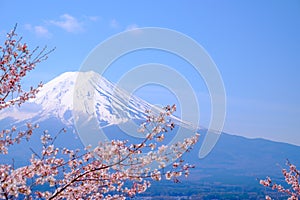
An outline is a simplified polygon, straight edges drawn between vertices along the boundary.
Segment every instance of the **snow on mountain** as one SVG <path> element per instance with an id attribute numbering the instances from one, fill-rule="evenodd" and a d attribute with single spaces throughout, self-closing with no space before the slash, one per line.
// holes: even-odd
<path id="1" fill-rule="evenodd" d="M 68 126 L 73 125 L 73 115 L 74 103 L 73 99 L 74 95 L 81 95 L 79 98 L 87 99 L 92 98 L 93 105 L 89 107 L 86 105 L 77 105 L 77 109 L 79 107 L 87 113 L 92 109 L 96 114 L 99 125 L 102 127 L 108 126 L 114 124 L 120 124 L 128 121 L 132 119 L 143 119 L 145 116 L 145 110 L 154 108 L 152 105 L 141 99 L 117 87 L 112 83 L 97 73 L 91 71 L 89 72 L 66 72 L 55 78 L 43 86 L 35 98 L 24 104 L 20 107 L 16 106 L 0 111 L 0 120 L 8 118 L 12 119 L 15 123 L 30 121 L 34 123 L 40 122 L 52 118 L 57 118 L 64 124 Z M 174 117 L 174 120 L 188 126 L 189 124 L 185 123 Z M 78 74 L 85 78 L 83 79 L 78 79 Z M 76 90 L 74 94 L 75 85 L 76 84 Z"/>
<path id="2" fill-rule="evenodd" d="M 100 75 L 94 72 L 66 72 L 47 83 L 42 87 L 36 98 L 31 100 L 20 107 L 16 106 L 0 112 L 0 120 L 7 118 L 11 118 L 19 122 L 33 119 L 37 119 L 33 122 L 40 122 L 52 117 L 60 119 L 65 125 L 72 125 L 72 117 L 73 103 L 74 87 L 78 73 L 85 73 L 89 79 L 88 82 L 82 84 L 83 87 L 88 88 L 85 84 L 90 84 L 98 92 L 94 92 L 94 96 L 95 108 L 99 122 L 105 125 L 121 123 L 126 121 L 130 118 L 140 119 L 143 115 L 142 113 L 147 109 L 151 108 L 151 105 L 136 97 L 130 97 L 130 94 L 117 88 L 110 82 Z M 129 103 L 124 101 L 129 98 Z M 90 91 L 86 91 L 87 95 Z"/>

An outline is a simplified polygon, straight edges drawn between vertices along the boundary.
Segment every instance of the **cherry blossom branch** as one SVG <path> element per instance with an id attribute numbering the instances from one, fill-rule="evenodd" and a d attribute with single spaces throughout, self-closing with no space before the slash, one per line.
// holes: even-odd
<path id="1" fill-rule="evenodd" d="M 32 135 L 34 130 L 35 129 L 39 127 L 39 125 L 37 124 L 33 126 L 33 125 L 29 123 L 28 122 L 26 126 L 27 130 L 23 131 L 19 131 L 16 136 L 12 135 L 18 131 L 14 125 L 11 129 L 7 129 L 0 131 L 0 155 L 3 154 L 8 154 L 8 148 L 16 143 L 18 144 L 20 143 L 22 139 L 26 139 L 28 141 Z"/>
<path id="2" fill-rule="evenodd" d="M 36 88 L 32 87 L 27 91 L 24 91 L 21 84 L 21 80 L 27 75 L 27 73 L 34 69 L 37 64 L 47 59 L 49 54 L 53 52 L 56 49 L 54 48 L 48 51 L 46 46 L 32 59 L 32 57 L 37 51 L 40 47 L 36 47 L 31 53 L 26 43 L 21 43 L 23 37 L 17 38 L 16 31 L 17 26 L 16 24 L 11 32 L 7 34 L 7 39 L 4 43 L 3 48 L 0 44 L 0 110 L 7 107 L 11 106 L 15 104 L 20 105 L 25 102 L 34 97 L 42 86 L 41 82 Z M 8 98 L 10 94 L 12 98 Z M 14 96 L 15 92 L 18 95 Z"/>
<path id="3" fill-rule="evenodd" d="M 296 166 L 290 163 L 288 159 L 286 164 L 289 168 L 289 170 L 285 169 L 282 169 L 282 173 L 284 177 L 287 184 L 291 187 L 287 189 L 282 186 L 282 185 L 272 182 L 271 178 L 269 177 L 268 177 L 264 180 L 260 180 L 260 184 L 264 186 L 265 187 L 272 188 L 270 189 L 275 190 L 280 193 L 284 193 L 288 195 L 289 196 L 288 200 L 298 200 L 299 197 L 300 199 L 300 183 L 299 185 L 300 179 L 300 171 L 298 170 L 297 170 Z M 267 200 L 271 200 L 271 198 L 268 194 L 266 197 Z"/>

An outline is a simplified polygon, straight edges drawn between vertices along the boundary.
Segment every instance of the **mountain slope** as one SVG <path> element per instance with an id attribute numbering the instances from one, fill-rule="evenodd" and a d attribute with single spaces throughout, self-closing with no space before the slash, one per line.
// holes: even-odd
<path id="1" fill-rule="evenodd" d="M 300 147 L 285 143 L 271 141 L 263 139 L 250 139 L 243 137 L 222 133 L 218 142 L 210 154 L 202 160 L 194 160 L 197 164 L 198 168 L 202 170 L 213 171 L 217 172 L 221 174 L 233 175 L 237 177 L 252 177 L 253 179 L 268 175 L 281 176 L 281 168 L 285 166 L 286 159 L 288 159 L 296 165 L 300 165 Z M 193 157 L 195 152 L 192 152 L 191 155 L 187 154 L 187 156 Z M 197 144 L 195 148 L 199 148 L 200 144 Z"/>

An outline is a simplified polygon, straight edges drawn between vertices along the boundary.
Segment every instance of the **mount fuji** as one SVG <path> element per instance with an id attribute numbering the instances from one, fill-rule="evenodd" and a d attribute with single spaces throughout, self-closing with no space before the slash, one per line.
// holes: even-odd
<path id="1" fill-rule="evenodd" d="M 24 104 L 20 107 L 15 106 L 5 110 L 0 111 L 0 121 L 9 118 L 16 123 L 20 123 L 25 121 L 29 121 L 33 123 L 37 123 L 51 118 L 55 118 L 61 121 L 64 125 L 69 126 L 73 124 L 72 114 L 74 89 L 76 79 L 79 73 L 85 73 L 90 80 L 90 82 L 98 92 L 94 93 L 95 107 L 97 114 L 97 118 L 102 126 L 121 123 L 126 121 L 131 118 L 141 119 L 145 110 L 151 108 L 150 104 L 137 97 L 133 96 L 117 88 L 110 82 L 95 72 L 65 72 L 59 76 L 44 85 L 35 98 Z M 130 102 L 124 102 L 124 100 L 129 99 L 130 97 Z M 113 101 L 115 106 L 113 109 L 111 105 Z M 86 87 L 85 82 L 82 87 Z M 127 108 L 122 110 L 121 108 Z"/>
<path id="2" fill-rule="evenodd" d="M 74 94 L 77 95 L 82 95 L 78 98 L 88 99 L 93 98 L 94 108 L 99 124 L 101 128 L 112 125 L 124 123 L 130 120 L 140 120 L 145 119 L 145 110 L 151 110 L 158 113 L 160 109 L 141 99 L 135 96 L 130 94 L 126 91 L 119 88 L 96 72 L 91 71 L 87 72 L 66 72 L 57 77 L 44 85 L 36 96 L 36 98 L 30 100 L 19 107 L 17 106 L 0 111 L 0 121 L 2 120 L 9 119 L 18 124 L 24 122 L 38 123 L 54 117 L 66 126 L 72 126 L 74 122 L 72 115 L 72 111 L 80 106 L 86 113 L 90 112 L 91 108 L 84 103 L 81 105 L 77 105 L 74 108 Z M 179 118 L 172 116 L 173 120 L 185 127 L 194 126 L 187 122 L 183 122 Z M 81 94 L 77 91 L 74 91 L 76 81 L 81 81 L 76 85 L 80 85 L 80 87 L 76 87 L 76 90 L 81 90 Z M 78 75 L 83 75 L 84 79 L 77 80 Z"/>

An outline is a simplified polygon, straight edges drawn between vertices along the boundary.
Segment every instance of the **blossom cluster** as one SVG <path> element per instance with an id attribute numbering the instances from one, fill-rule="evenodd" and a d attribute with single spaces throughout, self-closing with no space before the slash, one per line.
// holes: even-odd
<path id="1" fill-rule="evenodd" d="M 18 131 L 19 132 L 15 134 L 15 132 L 17 132 L 17 130 L 15 126 L 14 125 L 11 129 L 7 129 L 0 131 L 0 155 L 3 154 L 8 154 L 8 147 L 15 144 L 15 143 L 19 144 L 23 138 L 24 139 L 29 140 L 32 134 L 34 129 L 38 128 L 38 124 L 35 124 L 33 127 L 31 123 L 27 123 L 26 127 L 28 128 L 24 131 Z"/>
<path id="2" fill-rule="evenodd" d="M 260 180 L 260 184 L 266 187 L 272 188 L 272 190 L 275 190 L 281 193 L 284 193 L 288 195 L 289 196 L 288 200 L 298 200 L 298 199 L 300 196 L 300 185 L 299 181 L 300 175 L 300 171 L 298 170 L 297 170 L 296 166 L 287 161 L 287 166 L 289 166 L 289 170 L 285 169 L 282 169 L 282 173 L 285 179 L 285 182 L 291 187 L 287 189 L 282 186 L 282 185 L 272 182 L 271 178 L 269 177 L 268 177 L 264 180 Z M 272 198 L 270 196 L 266 196 L 266 199 L 269 200 Z"/>
<path id="3" fill-rule="evenodd" d="M 146 122 L 141 125 L 141 132 L 147 136 L 138 144 L 129 144 L 129 141 L 114 140 L 100 144 L 92 150 L 91 146 L 86 147 L 85 150 L 73 150 L 65 148 L 59 148 L 55 147 L 55 140 L 57 136 L 52 136 L 45 130 L 41 137 L 42 151 L 39 153 L 33 152 L 29 165 L 15 169 L 11 165 L 5 164 L 0 166 L 0 198 L 5 199 L 12 199 L 22 197 L 30 199 L 117 199 L 124 199 L 145 192 L 151 185 L 151 181 L 170 180 L 175 182 L 179 182 L 179 177 L 189 175 L 189 170 L 195 166 L 185 163 L 182 157 L 185 152 L 189 151 L 198 140 L 199 134 L 198 134 L 169 146 L 162 144 L 164 134 L 171 133 L 175 126 L 170 117 L 176 109 L 175 105 L 171 107 L 167 106 L 158 116 L 151 114 L 151 111 L 147 111 L 148 115 Z M 38 190 L 39 185 L 45 185 L 48 190 Z M 175 160 L 171 166 L 167 166 L 170 160 Z M 66 131 L 63 129 L 59 134 Z"/>
<path id="4" fill-rule="evenodd" d="M 26 92 L 22 87 L 21 81 L 30 71 L 34 69 L 36 65 L 46 59 L 49 53 L 50 53 L 55 49 L 46 52 L 46 47 L 38 52 L 38 47 L 31 52 L 28 48 L 27 44 L 22 42 L 22 37 L 18 38 L 16 32 L 16 25 L 11 32 L 7 34 L 7 38 L 2 47 L 0 44 L 0 110 L 4 108 L 15 104 L 19 105 L 31 98 L 34 98 L 42 84 L 41 83 L 36 87 L 32 87 Z"/>

